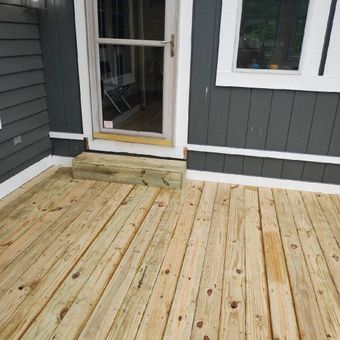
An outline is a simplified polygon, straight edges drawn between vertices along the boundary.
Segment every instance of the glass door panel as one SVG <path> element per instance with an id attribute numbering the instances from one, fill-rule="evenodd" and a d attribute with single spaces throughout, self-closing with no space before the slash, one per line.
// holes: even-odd
<path id="1" fill-rule="evenodd" d="M 169 126 L 171 112 L 170 103 L 173 97 L 172 93 L 173 87 L 170 83 L 173 79 L 173 56 L 174 48 L 170 41 L 165 41 L 165 37 L 174 36 L 166 24 L 166 8 L 170 4 L 165 0 L 97 0 L 95 8 L 97 15 L 97 66 L 98 74 L 97 78 L 100 85 L 99 106 L 99 131 L 110 133 L 146 134 L 165 136 L 165 131 Z"/>

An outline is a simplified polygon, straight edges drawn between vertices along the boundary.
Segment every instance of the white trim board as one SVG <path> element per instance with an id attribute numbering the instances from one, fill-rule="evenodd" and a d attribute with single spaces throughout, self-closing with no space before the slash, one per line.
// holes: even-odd
<path id="1" fill-rule="evenodd" d="M 250 149 L 229 147 L 209 146 L 203 145 L 197 145 L 189 144 L 187 148 L 190 151 L 202 152 L 223 154 L 228 155 L 234 155 L 254 157 L 267 158 L 271 158 L 283 160 L 290 160 L 311 162 L 340 165 L 340 157 L 332 156 L 317 155 L 296 153 L 286 152 L 270 151 L 266 150 Z"/>
<path id="2" fill-rule="evenodd" d="M 84 135 L 82 134 L 75 133 L 59 132 L 51 131 L 49 134 L 50 138 L 57 139 L 74 140 L 84 140 Z"/>
<path id="3" fill-rule="evenodd" d="M 80 91 L 84 137 L 88 139 L 89 149 L 96 151 L 118 152 L 131 153 L 170 158 L 175 158 L 184 159 L 185 157 L 183 150 L 187 144 L 187 137 L 189 114 L 189 100 L 190 80 L 191 58 L 191 37 L 192 33 L 191 26 L 192 18 L 193 8 L 193 0 L 185 0 L 187 1 L 175 0 L 178 4 L 177 29 L 176 50 L 176 76 L 175 93 L 173 132 L 173 141 L 174 147 L 162 147 L 151 145 L 112 141 L 96 139 L 93 138 L 93 126 L 91 110 L 89 67 L 87 39 L 87 32 L 85 10 L 85 3 L 88 4 L 91 0 L 84 1 L 78 0 L 74 0 L 76 34 Z"/>
<path id="4" fill-rule="evenodd" d="M 24 184 L 40 174 L 44 171 L 53 166 L 52 157 L 48 156 L 41 160 L 25 169 L 19 173 L 0 184 L 0 199 L 6 196 Z"/>
<path id="5" fill-rule="evenodd" d="M 198 180 L 234 184 L 251 186 L 275 188 L 289 190 L 294 190 L 325 193 L 332 194 L 340 194 L 340 185 L 298 181 L 260 177 L 220 173 L 201 171 L 191 170 L 187 170 L 186 175 L 187 179 L 192 180 Z"/>
<path id="6" fill-rule="evenodd" d="M 72 162 L 74 158 L 73 157 L 59 156 L 52 155 L 52 162 L 54 166 L 68 167 L 72 167 Z"/>

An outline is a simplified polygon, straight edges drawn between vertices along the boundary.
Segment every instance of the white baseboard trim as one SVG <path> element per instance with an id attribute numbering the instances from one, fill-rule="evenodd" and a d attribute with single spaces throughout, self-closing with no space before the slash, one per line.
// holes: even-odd
<path id="1" fill-rule="evenodd" d="M 58 166 L 66 167 L 70 167 L 72 166 L 72 162 L 74 158 L 73 157 L 59 156 L 52 155 L 52 161 L 53 165 Z"/>
<path id="2" fill-rule="evenodd" d="M 298 181 L 260 177 L 240 175 L 229 174 L 192 170 L 187 170 L 186 177 L 191 180 L 200 180 L 226 183 L 243 185 L 274 188 L 292 190 L 315 192 L 334 194 L 340 194 L 340 185 Z"/>
<path id="3" fill-rule="evenodd" d="M 40 174 L 52 166 L 53 166 L 52 157 L 48 156 L 41 160 L 22 171 L 16 175 L 10 178 L 4 182 L 0 184 L 0 199 L 6 196 L 10 193 L 17 189 L 24 184 Z"/>
<path id="4" fill-rule="evenodd" d="M 212 146 L 208 145 L 199 145 L 189 144 L 186 148 L 190 151 L 202 152 L 223 154 L 226 155 L 235 155 L 252 157 L 269 158 L 285 160 L 303 161 L 330 164 L 340 164 L 340 157 L 333 156 L 317 155 L 286 152 L 273 151 L 253 149 L 240 148 L 230 147 Z"/>
<path id="5" fill-rule="evenodd" d="M 50 138 L 57 139 L 74 140 L 84 140 L 84 135 L 82 134 L 75 133 L 57 132 L 51 131 L 49 134 Z"/>

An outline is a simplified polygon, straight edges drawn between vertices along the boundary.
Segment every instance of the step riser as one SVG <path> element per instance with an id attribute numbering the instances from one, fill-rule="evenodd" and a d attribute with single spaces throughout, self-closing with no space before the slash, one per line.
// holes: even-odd
<path id="1" fill-rule="evenodd" d="M 178 161 L 178 170 L 176 170 L 176 161 L 169 161 L 169 165 L 170 170 L 166 170 L 167 160 L 159 160 L 159 169 L 155 169 L 155 160 L 150 158 L 150 165 L 147 159 L 142 159 L 126 156 L 106 155 L 98 154 L 97 157 L 92 154 L 88 158 L 86 154 L 82 154 L 73 161 L 73 177 L 77 179 L 85 179 L 137 185 L 152 186 L 166 188 L 181 189 L 183 185 L 183 181 L 185 174 L 185 167 L 183 167 L 183 162 Z M 123 166 L 117 166 L 119 162 Z"/>

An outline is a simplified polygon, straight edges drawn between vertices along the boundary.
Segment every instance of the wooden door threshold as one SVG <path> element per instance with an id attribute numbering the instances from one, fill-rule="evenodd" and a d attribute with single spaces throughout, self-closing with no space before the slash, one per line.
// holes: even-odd
<path id="1" fill-rule="evenodd" d="M 102 133 L 94 133 L 93 136 L 95 139 L 99 139 L 115 141 L 124 142 L 143 144 L 155 145 L 160 146 L 165 146 L 169 147 L 173 146 L 173 144 L 171 140 L 164 138 L 159 137 L 141 136 L 124 135 L 120 134 Z"/>

